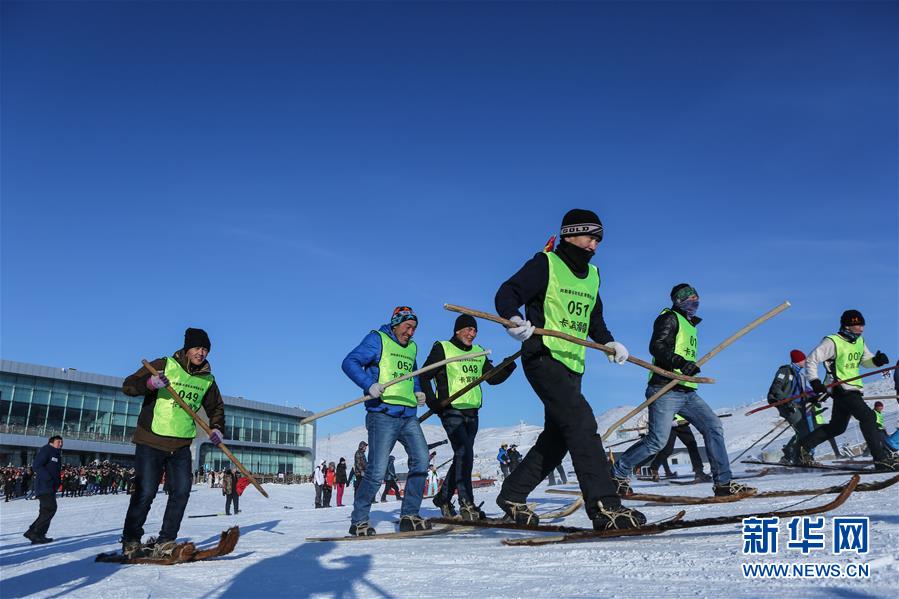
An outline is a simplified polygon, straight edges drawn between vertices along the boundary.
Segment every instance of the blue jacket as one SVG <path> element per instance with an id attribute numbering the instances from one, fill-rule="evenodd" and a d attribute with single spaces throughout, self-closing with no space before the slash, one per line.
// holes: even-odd
<path id="1" fill-rule="evenodd" d="M 55 494 L 60 484 L 61 450 L 54 447 L 48 443 L 39 450 L 32 465 L 35 477 L 34 488 L 35 497 L 47 494 Z"/>
<path id="2" fill-rule="evenodd" d="M 371 331 L 343 360 L 342 369 L 345 374 L 366 393 L 371 385 L 379 381 L 379 366 L 382 350 L 381 336 L 375 331 Z M 417 407 L 409 407 L 387 404 L 378 399 L 372 399 L 365 402 L 366 411 L 383 413 L 395 417 L 415 417 L 417 413 Z M 398 341 L 388 325 L 381 325 L 380 330 L 396 342 Z M 415 392 L 421 392 L 419 379 L 416 375 L 413 379 Z M 413 369 L 418 370 L 417 359 L 413 364 Z"/>
<path id="3" fill-rule="evenodd" d="M 497 459 L 500 463 L 501 464 L 507 464 L 509 463 L 509 459 L 507 455 L 507 451 L 505 449 L 501 448 L 500 449 L 497 455 Z"/>

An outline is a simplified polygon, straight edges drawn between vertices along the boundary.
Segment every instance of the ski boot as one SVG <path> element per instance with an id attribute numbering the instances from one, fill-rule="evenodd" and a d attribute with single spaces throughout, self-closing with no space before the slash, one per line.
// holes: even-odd
<path id="1" fill-rule="evenodd" d="M 650 469 L 651 479 L 652 482 L 660 482 L 660 478 L 659 474 L 658 469 Z"/>
<path id="2" fill-rule="evenodd" d="M 634 528 L 638 528 L 646 523 L 646 518 L 644 514 L 636 510 L 623 507 L 616 498 L 609 498 L 608 502 L 597 501 L 597 511 L 590 515 L 593 523 L 594 530 L 604 530 Z"/>
<path id="3" fill-rule="evenodd" d="M 507 500 L 500 495 L 496 499 L 497 505 L 502 509 L 505 514 L 506 519 L 514 522 L 518 524 L 531 525 L 539 525 L 539 517 L 527 503 L 520 503 Z"/>
<path id="4" fill-rule="evenodd" d="M 618 477 L 614 475 L 610 477 L 612 482 L 616 487 L 616 492 L 619 497 L 624 497 L 629 496 L 634 494 L 633 490 L 630 485 L 629 479 L 627 478 Z"/>
<path id="5" fill-rule="evenodd" d="M 483 518 L 483 513 L 479 508 L 479 507 L 466 500 L 460 500 L 459 515 L 463 521 L 476 521 Z"/>
<path id="6" fill-rule="evenodd" d="M 443 517 L 448 518 L 453 518 L 457 516 L 456 511 L 451 499 L 447 500 L 443 493 L 438 493 L 434 496 L 433 501 L 434 505 L 439 508 Z"/>
<path id="7" fill-rule="evenodd" d="M 821 464 L 815 460 L 813 455 L 807 450 L 803 447 L 800 447 L 799 456 L 796 462 L 796 465 L 803 466 L 820 466 Z"/>
<path id="8" fill-rule="evenodd" d="M 891 453 L 881 460 L 873 462 L 875 469 L 884 470 L 899 471 L 899 454 L 895 453 Z"/>
<path id="9" fill-rule="evenodd" d="M 371 527 L 367 521 L 365 522 L 361 522 L 357 524 L 351 524 L 348 532 L 350 536 L 360 536 L 364 537 L 369 536 L 374 536 L 376 533 L 375 529 Z"/>
<path id="10" fill-rule="evenodd" d="M 150 556 L 154 558 L 171 558 L 178 544 L 175 540 L 161 539 L 157 539 L 152 548 Z"/>
<path id="11" fill-rule="evenodd" d="M 731 481 L 725 484 L 717 485 L 713 486 L 715 496 L 728 496 L 752 493 L 756 492 L 758 490 L 735 481 Z"/>
<path id="12" fill-rule="evenodd" d="M 144 557 L 148 557 L 152 552 L 138 540 L 122 541 L 122 553 L 125 558 L 132 559 Z"/>
<path id="13" fill-rule="evenodd" d="M 698 483 L 707 482 L 712 482 L 712 477 L 705 473 L 701 471 L 700 472 L 696 472 L 694 478 L 694 482 Z"/>
<path id="14" fill-rule="evenodd" d="M 432 528 L 431 523 L 417 515 L 409 515 L 405 516 L 401 516 L 399 526 L 399 532 L 408 532 L 424 530 L 428 530 Z"/>

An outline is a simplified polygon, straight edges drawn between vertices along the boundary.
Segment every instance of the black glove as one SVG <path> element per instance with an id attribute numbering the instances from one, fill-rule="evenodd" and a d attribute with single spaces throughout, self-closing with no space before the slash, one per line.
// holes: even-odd
<path id="1" fill-rule="evenodd" d="M 878 367 L 882 366 L 888 363 L 889 359 L 886 354 L 882 353 L 881 351 L 877 351 L 872 360 L 873 364 Z"/>
<path id="2" fill-rule="evenodd" d="M 821 395 L 827 393 L 827 387 L 818 379 L 814 379 L 809 382 L 813 390 L 817 395 Z"/>
<path id="3" fill-rule="evenodd" d="M 682 374 L 689 376 L 693 376 L 699 373 L 700 369 L 695 362 L 691 361 L 686 361 L 680 369 Z"/>

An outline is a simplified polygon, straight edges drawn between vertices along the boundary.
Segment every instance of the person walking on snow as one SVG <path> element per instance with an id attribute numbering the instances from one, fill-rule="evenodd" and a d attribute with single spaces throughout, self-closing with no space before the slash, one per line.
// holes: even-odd
<path id="1" fill-rule="evenodd" d="M 171 356 L 154 360 L 151 365 L 161 374 L 152 376 L 144 366 L 125 379 L 121 390 L 127 395 L 144 397 L 133 438 L 135 445 L 135 486 L 126 515 L 122 534 L 123 554 L 130 558 L 146 556 L 167 557 L 174 551 L 178 532 L 190 494 L 192 482 L 191 455 L 190 447 L 196 435 L 196 425 L 191 415 L 180 407 L 165 387 L 171 386 L 194 411 L 203 408 L 208 416 L 210 429 L 209 442 L 216 446 L 222 442 L 225 425 L 224 403 L 207 358 L 211 345 L 208 335 L 203 329 L 189 328 L 185 331 L 183 347 Z M 161 530 L 151 551 L 141 544 L 144 524 L 164 473 L 171 490 L 168 496 Z"/>
<path id="2" fill-rule="evenodd" d="M 508 453 L 508 445 L 504 443 L 500 448 L 497 455 L 497 460 L 500 466 L 501 472 L 504 480 L 510 473 Z"/>
<path id="3" fill-rule="evenodd" d="M 381 502 L 386 502 L 389 491 L 393 490 L 395 500 L 400 500 L 401 493 L 397 481 L 398 479 L 395 468 L 395 456 L 389 455 L 387 469 L 384 478 L 384 489 L 381 498 Z"/>
<path id="4" fill-rule="evenodd" d="M 225 514 L 230 516 L 231 510 L 231 506 L 233 505 L 235 515 L 240 512 L 239 505 L 239 495 L 237 487 L 237 477 L 236 472 L 232 469 L 226 469 L 222 477 L 222 493 L 225 498 Z"/>
<path id="5" fill-rule="evenodd" d="M 452 500 L 454 494 L 458 491 L 462 519 L 474 520 L 479 519 L 481 512 L 475 505 L 471 480 L 474 460 L 474 444 L 479 425 L 478 415 L 482 402 L 482 390 L 480 385 L 470 390 L 447 406 L 441 407 L 444 402 L 464 387 L 494 369 L 494 365 L 486 355 L 450 363 L 422 376 L 421 383 L 428 405 L 440 418 L 453 450 L 453 460 L 439 492 L 434 495 L 433 502 L 447 518 L 455 515 Z M 450 340 L 435 342 L 425 362 L 424 367 L 443 360 L 473 352 L 478 353 L 484 350 L 474 342 L 478 332 L 476 320 L 472 316 L 462 314 L 454 322 L 454 333 Z M 489 385 L 497 385 L 507 380 L 517 366 L 513 362 L 488 380 Z M 436 395 L 431 385 L 432 377 L 435 381 L 437 389 Z"/>
<path id="6" fill-rule="evenodd" d="M 618 495 L 625 496 L 632 493 L 629 483 L 629 477 L 633 467 L 663 449 L 671 433 L 671 424 L 675 414 L 679 413 L 701 432 L 704 440 L 712 472 L 714 495 L 721 496 L 749 493 L 755 490 L 732 479 L 722 426 L 718 417 L 696 391 L 698 383 L 680 381 L 676 386 L 649 405 L 649 432 L 617 458 L 612 470 L 612 476 L 618 487 Z M 690 284 L 682 283 L 671 289 L 672 307 L 663 309 L 654 323 L 649 349 L 655 364 L 664 369 L 689 376 L 697 374 L 700 370 L 696 363 L 698 340 L 696 328 L 702 319 L 696 316 L 699 305 L 699 294 Z M 653 371 L 644 395 L 649 398 L 672 380 Z"/>
<path id="7" fill-rule="evenodd" d="M 505 479 L 496 501 L 507 517 L 521 523 L 538 523 L 539 517 L 527 504 L 527 497 L 569 453 L 585 503 L 587 513 L 596 529 L 639 527 L 647 521 L 639 511 L 623 507 L 610 478 L 607 460 L 593 410 L 581 392 L 582 379 L 585 368 L 585 347 L 554 337 L 533 335 L 536 326 L 564 332 L 584 340 L 588 337 L 614 351 L 610 360 L 622 365 L 629 356 L 626 346 L 614 340 L 604 321 L 602 303 L 599 293 L 600 277 L 598 269 L 590 262 L 603 235 L 603 227 L 597 215 L 589 210 L 573 209 L 563 217 L 560 244 L 553 250 L 552 241 L 500 286 L 495 298 L 496 309 L 500 316 L 516 323 L 506 332 L 522 344 L 522 363 L 525 376 L 544 405 L 545 417 L 544 429 L 519 466 Z M 525 308 L 524 318 L 519 311 L 522 304 Z"/>
<path id="8" fill-rule="evenodd" d="M 872 355 L 862 336 L 865 326 L 865 319 L 859 311 L 850 308 L 841 315 L 839 332 L 825 337 L 806 360 L 806 374 L 814 392 L 820 396 L 827 393 L 827 387 L 819 378 L 818 365 L 823 364 L 828 377 L 834 380 L 843 381 L 859 376 L 859 366 L 868 368 L 883 366 L 889 361 L 888 357 L 879 351 Z M 851 416 L 857 419 L 876 468 L 899 471 L 899 457 L 884 446 L 882 439 L 877 430 L 875 412 L 865 404 L 862 394 L 863 384 L 859 379 L 834 386 L 830 391 L 833 398 L 830 423 L 819 428 L 800 440 L 801 446 L 810 451 L 829 437 L 834 438 L 845 432 Z"/>
<path id="9" fill-rule="evenodd" d="M 427 444 L 417 418 L 417 406 L 423 404 L 425 398 L 417 376 L 387 388 L 383 384 L 417 370 L 417 346 L 412 339 L 418 324 L 418 318 L 409 306 L 400 306 L 394 309 L 389 323 L 370 333 L 347 355 L 342 364 L 342 371 L 370 397 L 365 403 L 369 451 L 369 460 L 355 498 L 349 531 L 350 535 L 368 536 L 376 533 L 369 523 L 370 509 L 387 470 L 388 457 L 397 441 L 404 447 L 408 455 L 408 471 L 406 489 L 401 508 L 399 528 L 401 532 L 431 528 L 430 524 L 419 516 L 428 465 L 428 453 Z"/>
<path id="10" fill-rule="evenodd" d="M 62 436 L 55 435 L 49 438 L 48 444 L 44 446 L 38 451 L 33 463 L 34 477 L 34 493 L 39 501 L 39 515 L 23 535 L 33 544 L 42 544 L 54 541 L 46 536 L 53 517 L 57 510 L 56 493 L 61 481 L 60 471 L 62 458 L 61 451 L 63 444 Z"/>
<path id="11" fill-rule="evenodd" d="M 358 448 L 354 455 L 353 475 L 354 495 L 358 492 L 358 488 L 362 481 L 363 475 L 367 467 L 366 449 L 368 445 L 365 441 L 361 441 L 358 446 Z"/>
<path id="12" fill-rule="evenodd" d="M 313 480 L 315 492 L 314 501 L 314 508 L 323 508 L 323 498 L 325 482 L 325 460 L 322 460 L 315 468 L 313 474 Z"/>

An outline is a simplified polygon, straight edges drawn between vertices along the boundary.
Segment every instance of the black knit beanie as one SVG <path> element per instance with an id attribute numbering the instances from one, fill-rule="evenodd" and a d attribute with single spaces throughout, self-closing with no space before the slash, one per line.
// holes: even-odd
<path id="1" fill-rule="evenodd" d="M 566 213 L 563 218 L 560 235 L 563 238 L 571 236 L 588 235 L 595 237 L 601 240 L 603 236 L 603 226 L 597 214 L 589 210 L 577 209 L 572 209 Z"/>
<path id="2" fill-rule="evenodd" d="M 187 328 L 185 333 L 183 350 L 199 347 L 206 348 L 207 352 L 211 351 L 211 343 L 207 334 L 203 329 L 191 328 Z"/>
<path id="3" fill-rule="evenodd" d="M 475 318 L 470 315 L 466 314 L 461 314 L 456 320 L 454 326 L 454 333 L 464 328 L 471 327 L 475 328 L 477 331 L 477 323 Z"/>

